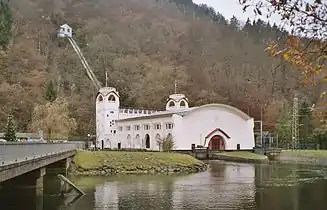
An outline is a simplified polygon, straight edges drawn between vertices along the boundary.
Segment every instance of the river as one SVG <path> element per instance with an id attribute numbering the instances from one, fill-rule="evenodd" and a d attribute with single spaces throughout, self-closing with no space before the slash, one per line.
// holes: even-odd
<path id="1" fill-rule="evenodd" d="M 43 200 L 39 198 L 34 209 L 39 210 L 91 210 L 124 209 L 150 210 L 161 209 L 189 209 L 193 210 L 210 209 L 226 210 L 230 209 L 241 210 L 314 210 L 327 210 L 327 168 L 315 166 L 284 165 L 272 164 L 251 164 L 216 161 L 210 161 L 210 169 L 206 172 L 184 176 L 131 176 L 109 177 L 72 177 L 73 181 L 88 194 L 74 202 L 72 196 L 64 199 L 58 195 L 58 181 L 53 177 L 46 178 Z M 23 209 L 33 210 L 27 202 L 33 203 L 32 199 L 23 199 L 21 195 L 14 206 L 8 200 L 0 205 L 9 207 L 4 209 L 16 210 Z"/>

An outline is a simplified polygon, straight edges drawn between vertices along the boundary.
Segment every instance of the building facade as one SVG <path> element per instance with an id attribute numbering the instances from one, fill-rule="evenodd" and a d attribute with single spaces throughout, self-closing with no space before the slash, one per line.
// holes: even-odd
<path id="1" fill-rule="evenodd" d="M 62 24 L 64 25 L 61 25 L 58 31 L 58 32 L 57 36 L 60 37 L 69 37 L 71 38 L 73 34 L 72 28 L 68 25 L 66 24 Z"/>
<path id="2" fill-rule="evenodd" d="M 207 147 L 212 150 L 246 150 L 253 149 L 255 144 L 253 128 L 254 128 L 254 123 L 253 119 L 243 112 L 231 106 L 223 104 L 209 104 L 197 107 L 189 107 L 188 100 L 184 94 L 173 94 L 169 96 L 166 105 L 166 110 L 162 111 L 135 109 L 128 109 L 120 108 L 118 91 L 114 88 L 110 87 L 105 87 L 100 89 L 96 99 L 96 146 L 99 148 L 113 148 L 161 150 L 159 141 L 170 136 L 173 140 L 175 145 L 174 149 L 181 150 L 190 150 L 192 144 L 202 147 Z"/>

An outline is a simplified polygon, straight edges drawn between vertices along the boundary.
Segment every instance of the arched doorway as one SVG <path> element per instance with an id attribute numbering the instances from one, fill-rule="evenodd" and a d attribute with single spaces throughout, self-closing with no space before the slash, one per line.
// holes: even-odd
<path id="1" fill-rule="evenodd" d="M 225 143 L 223 137 L 219 135 L 216 135 L 212 137 L 209 142 L 209 146 L 208 144 L 210 150 L 225 150 Z"/>
<path id="2" fill-rule="evenodd" d="M 101 148 L 103 151 L 104 147 L 104 140 L 102 140 L 101 143 Z"/>
<path id="3" fill-rule="evenodd" d="M 142 143 L 141 141 L 140 143 L 140 136 L 138 133 L 135 138 L 135 147 L 136 149 L 140 149 L 142 146 L 141 147 Z"/>
<path id="4" fill-rule="evenodd" d="M 146 134 L 145 137 L 145 146 L 147 149 L 150 148 L 150 138 L 149 134 Z"/>
<path id="5" fill-rule="evenodd" d="M 128 135 L 127 138 L 127 148 L 130 149 L 132 148 L 131 135 Z"/>

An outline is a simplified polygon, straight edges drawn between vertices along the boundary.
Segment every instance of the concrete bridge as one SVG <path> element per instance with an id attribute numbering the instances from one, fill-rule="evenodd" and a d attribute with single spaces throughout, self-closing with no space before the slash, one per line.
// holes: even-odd
<path id="1" fill-rule="evenodd" d="M 60 161 L 65 161 L 71 157 L 75 155 L 76 149 L 80 149 L 84 148 L 84 142 L 51 143 L 21 142 L 15 142 L 9 143 L 0 143 L 0 183 L 35 170 L 40 169 Z"/>
<path id="2" fill-rule="evenodd" d="M 71 159 L 75 154 L 77 149 L 82 149 L 86 146 L 84 142 L 51 143 L 28 142 L 0 142 L 0 197 L 3 197 L 13 191 L 13 189 L 27 187 L 36 189 L 35 195 L 43 195 L 43 177 L 48 173 L 56 174 L 61 173 L 67 176 L 67 171 Z"/>

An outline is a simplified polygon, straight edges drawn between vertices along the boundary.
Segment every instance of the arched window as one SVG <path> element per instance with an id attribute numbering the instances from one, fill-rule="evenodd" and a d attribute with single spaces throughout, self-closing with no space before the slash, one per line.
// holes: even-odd
<path id="1" fill-rule="evenodd" d="M 99 95 L 98 99 L 100 102 L 104 100 L 103 99 L 102 95 Z"/>
<path id="2" fill-rule="evenodd" d="M 169 107 L 174 107 L 175 105 L 174 101 L 170 101 L 169 103 Z"/>
<path id="3" fill-rule="evenodd" d="M 113 102 L 117 101 L 116 100 L 115 96 L 113 95 L 109 95 L 108 100 L 108 101 Z"/>
<path id="4" fill-rule="evenodd" d="M 180 103 L 180 107 L 185 107 L 186 105 L 185 101 L 181 101 Z"/>
<path id="5" fill-rule="evenodd" d="M 130 149 L 132 148 L 131 135 L 128 135 L 127 138 L 127 148 Z"/>
<path id="6" fill-rule="evenodd" d="M 140 149 L 138 148 L 142 148 L 142 143 L 140 137 L 140 136 L 138 133 L 135 138 L 135 148 Z"/>

